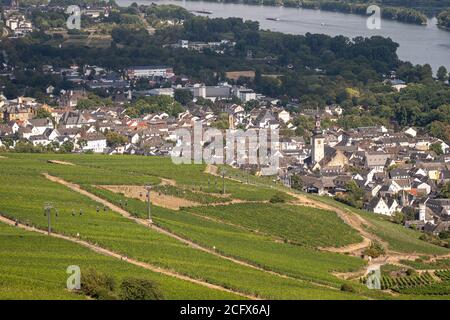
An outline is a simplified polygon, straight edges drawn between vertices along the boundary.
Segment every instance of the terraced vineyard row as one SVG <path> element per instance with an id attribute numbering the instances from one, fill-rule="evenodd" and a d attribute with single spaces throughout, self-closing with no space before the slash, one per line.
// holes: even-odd
<path id="1" fill-rule="evenodd" d="M 437 270 L 439 271 L 435 271 L 435 275 L 439 276 L 438 277 L 442 279 L 442 281 L 449 281 L 450 283 L 450 270 Z"/>
<path id="2" fill-rule="evenodd" d="M 52 216 L 52 232 L 75 237 L 134 260 L 171 270 L 180 274 L 242 293 L 269 299 L 362 299 L 366 298 L 385 299 L 389 294 L 379 290 L 368 290 L 365 286 L 336 276 L 343 273 L 359 272 L 367 263 L 358 257 L 319 250 L 317 247 L 330 246 L 337 247 L 359 242 L 360 235 L 330 211 L 287 204 L 272 204 L 267 201 L 281 189 L 273 188 L 257 188 L 252 185 L 226 179 L 226 197 L 219 194 L 222 181 L 221 177 L 206 174 L 204 166 L 175 166 L 167 159 L 139 157 L 115 157 L 80 155 L 27 155 L 11 153 L 1 161 L 0 177 L 9 183 L 0 185 L 0 214 L 41 229 L 47 228 L 47 218 L 41 213 L 44 202 L 51 202 L 58 210 L 58 217 Z M 109 210 L 102 210 L 99 199 L 91 199 L 82 193 L 46 179 L 44 173 L 78 184 L 81 188 L 122 208 L 136 217 L 147 218 L 147 204 L 143 201 L 99 188 L 100 185 L 124 186 L 139 186 L 162 183 L 153 191 L 182 196 L 208 205 L 179 210 L 152 205 L 152 217 L 155 224 L 177 236 L 208 249 L 203 252 L 161 232 L 148 228 Z M 380 224 L 376 226 L 390 245 L 402 235 L 401 249 L 408 242 L 408 249 L 422 254 L 449 252 L 418 240 L 418 233 Z M 412 279 L 397 287 L 404 289 L 435 285 L 432 279 Z M 161 286 L 167 298 L 177 298 L 184 295 L 172 294 L 177 287 L 184 286 L 184 282 L 174 281 Z M 229 296 L 222 293 L 192 286 L 196 298 Z M 211 206 L 225 198 L 266 202 Z M 435 292 L 446 292 L 446 287 L 440 282 Z M 54 159 L 74 164 L 68 165 L 47 162 Z M 384 288 L 397 285 L 384 279 Z M 18 269 L 25 270 L 25 264 L 34 265 L 31 258 Z M 63 289 L 59 283 L 54 289 L 56 294 Z M 18 279 L 10 279 L 10 287 L 13 288 Z M 342 290 L 344 284 L 351 286 L 352 290 Z M 37 272 L 33 278 L 37 282 L 40 276 Z M 155 280 L 167 278 L 154 275 Z M 0 258 L 0 267 L 6 265 Z M 20 179 L 25 174 L 28 180 Z M 44 297 L 46 292 L 38 292 Z"/>
<path id="3" fill-rule="evenodd" d="M 186 211 L 221 220 L 245 227 L 249 229 L 256 230 L 284 239 L 292 243 L 314 247 L 340 247 L 362 241 L 362 239 L 355 230 L 347 225 L 333 212 L 300 206 L 296 206 L 284 204 L 272 204 L 266 203 L 260 204 L 250 203 L 241 203 L 232 205 L 220 206 L 209 206 L 188 208 Z M 328 232 L 332 230 L 335 232 Z"/>
<path id="4" fill-rule="evenodd" d="M 416 287 L 413 287 L 403 288 L 396 291 L 403 294 L 426 295 L 449 295 L 450 293 L 450 282 L 444 282 L 442 283 L 434 283 L 429 285 Z"/>
<path id="5" fill-rule="evenodd" d="M 450 269 L 450 259 L 441 259 L 431 262 L 421 259 L 416 259 L 415 261 L 401 260 L 400 263 L 401 263 L 415 269 L 422 270 L 430 269 L 434 270 L 441 269 Z"/>
<path id="6" fill-rule="evenodd" d="M 450 270 L 442 270 L 438 271 L 435 271 L 435 275 L 439 277 L 443 282 L 438 282 L 428 271 L 418 276 L 402 276 L 398 277 L 384 276 L 381 279 L 381 290 L 392 290 L 401 294 L 416 295 L 450 295 Z M 366 283 L 368 277 L 364 277 L 360 279 L 361 283 Z"/>
<path id="7" fill-rule="evenodd" d="M 154 187 L 154 192 L 159 192 L 163 194 L 177 197 L 204 204 L 223 203 L 231 201 L 231 198 L 227 197 L 221 197 L 206 193 L 202 186 L 195 186 L 190 188 L 186 187 L 179 187 L 168 185 L 159 185 Z M 220 189 L 217 189 L 216 193 L 220 193 Z"/>
<path id="8" fill-rule="evenodd" d="M 386 276 L 382 276 L 381 281 L 381 289 L 386 290 L 390 289 L 396 291 L 408 288 L 411 288 L 420 286 L 433 284 L 435 281 L 429 273 L 425 273 L 419 276 L 406 276 L 396 277 Z M 360 279 L 361 283 L 366 283 L 368 277 L 364 277 Z"/>
<path id="9" fill-rule="evenodd" d="M 179 241 L 135 223 L 111 211 L 96 210 L 99 204 L 57 183 L 49 181 L 41 173 L 48 172 L 56 175 L 56 168 L 62 176 L 71 175 L 71 179 L 77 179 L 74 168 L 83 173 L 84 166 L 67 166 L 67 172 L 62 171 L 66 166 L 48 163 L 43 160 L 21 155 L 16 158 L 3 159 L 0 168 L 0 176 L 8 181 L 8 184 L 0 184 L 0 214 L 41 229 L 47 228 L 47 219 L 43 214 L 42 207 L 45 202 L 51 202 L 58 211 L 58 217 L 52 216 L 52 228 L 53 232 L 75 237 L 115 252 L 123 256 L 159 267 L 172 270 L 176 273 L 231 289 L 240 292 L 270 299 L 359 299 L 359 295 L 337 290 L 343 281 L 330 274 L 331 270 L 349 271 L 361 268 L 364 264 L 357 258 L 328 254 L 272 242 L 235 229 L 213 223 L 208 223 L 195 217 L 154 206 L 152 212 L 156 222 L 184 237 L 230 255 L 242 257 L 254 263 L 260 261 L 264 265 L 299 278 L 332 284 L 335 289 L 319 286 L 307 281 L 285 278 L 238 264 L 188 246 Z M 92 187 L 114 198 L 119 203 L 128 200 L 126 209 L 139 215 L 146 213 L 146 204 L 140 200 L 130 199 Z M 97 176 L 103 180 L 104 170 L 92 169 L 89 178 L 95 185 Z M 26 172 L 27 176 L 26 184 L 17 172 Z M 139 176 L 124 176 L 124 179 L 144 179 Z M 78 213 L 82 210 L 83 215 L 72 215 L 73 210 Z"/>

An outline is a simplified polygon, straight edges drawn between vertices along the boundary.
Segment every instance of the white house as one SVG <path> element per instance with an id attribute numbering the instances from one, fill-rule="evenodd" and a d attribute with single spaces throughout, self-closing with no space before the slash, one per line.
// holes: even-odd
<path id="1" fill-rule="evenodd" d="M 283 109 L 284 110 L 282 110 L 278 112 L 277 111 L 277 116 L 279 120 L 283 121 L 285 123 L 289 122 L 291 118 L 289 112 Z"/>
<path id="2" fill-rule="evenodd" d="M 94 134 L 89 134 L 81 139 L 85 141 L 85 145 L 82 146 L 83 151 L 91 151 L 95 153 L 102 153 L 105 149 L 107 147 L 107 143 L 106 138 L 103 134 L 96 133 Z"/>
<path id="3" fill-rule="evenodd" d="M 243 103 L 245 103 L 252 100 L 256 100 L 256 94 L 252 89 L 248 89 L 244 88 L 246 89 L 241 89 L 237 90 L 236 95 Z"/>
<path id="4" fill-rule="evenodd" d="M 431 186 L 428 184 L 424 182 L 420 183 L 416 186 L 417 190 L 421 191 L 427 194 L 427 195 L 431 193 Z"/>
<path id="5" fill-rule="evenodd" d="M 173 76 L 174 76 L 173 68 L 166 66 L 134 66 L 136 67 L 131 67 L 125 70 L 126 74 L 129 78 L 139 78 L 158 77 L 169 78 Z"/>
<path id="6" fill-rule="evenodd" d="M 371 194 L 374 198 L 378 193 L 382 187 L 382 186 L 383 185 L 380 184 L 376 185 L 372 188 L 371 193 Z"/>
<path id="7" fill-rule="evenodd" d="M 405 134 L 411 137 L 415 137 L 417 136 L 417 132 L 414 128 L 410 127 L 405 130 L 404 131 Z"/>
<path id="8" fill-rule="evenodd" d="M 41 135 L 48 129 L 54 129 L 54 126 L 52 120 L 48 118 L 44 118 L 46 119 L 34 119 L 28 120 L 28 123 L 34 127 L 37 131 L 39 135 Z"/>
<path id="9" fill-rule="evenodd" d="M 396 212 L 399 207 L 399 206 L 396 200 L 391 198 L 385 199 L 381 197 L 374 197 L 369 203 L 367 209 L 377 214 L 379 214 L 391 216 Z"/>
<path id="10" fill-rule="evenodd" d="M 397 180 L 391 180 L 390 185 L 389 183 L 389 188 L 388 190 L 393 193 L 396 194 L 403 190 L 411 190 L 411 181 L 410 183 L 409 179 L 399 179 Z"/>

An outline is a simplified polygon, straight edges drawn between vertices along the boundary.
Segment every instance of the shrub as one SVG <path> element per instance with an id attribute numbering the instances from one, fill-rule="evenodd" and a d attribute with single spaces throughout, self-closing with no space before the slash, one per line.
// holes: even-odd
<path id="1" fill-rule="evenodd" d="M 355 291 L 354 287 L 349 284 L 343 283 L 345 284 L 342 284 L 340 289 L 341 291 L 354 293 Z"/>
<path id="2" fill-rule="evenodd" d="M 146 279 L 132 278 L 128 278 L 123 280 L 120 289 L 120 295 L 121 299 L 128 300 L 162 300 L 163 296 L 158 287 L 157 284 L 152 281 Z"/>
<path id="3" fill-rule="evenodd" d="M 411 269 L 408 269 L 406 270 L 406 274 L 409 276 L 414 276 L 418 274 L 416 270 L 415 272 L 415 270 L 410 268 Z"/>
<path id="4" fill-rule="evenodd" d="M 370 247 L 364 251 L 364 254 L 373 258 L 376 258 L 384 254 L 385 252 L 384 248 L 383 247 L 380 243 L 376 242 L 373 242 Z"/>
<path id="5" fill-rule="evenodd" d="M 88 269 L 84 272 L 82 272 L 81 279 L 81 291 L 85 294 L 93 298 L 103 300 L 113 300 L 118 298 L 114 295 L 115 284 L 115 280 L 111 276 L 98 272 L 94 269 Z"/>
<path id="6" fill-rule="evenodd" d="M 284 193 L 279 192 L 272 196 L 269 201 L 271 202 L 269 203 L 285 203 L 286 201 L 286 197 Z"/>

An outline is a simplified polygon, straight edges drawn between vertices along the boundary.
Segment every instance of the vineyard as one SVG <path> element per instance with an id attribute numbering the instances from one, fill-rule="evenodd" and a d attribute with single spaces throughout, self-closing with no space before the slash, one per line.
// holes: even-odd
<path id="1" fill-rule="evenodd" d="M 322 251 L 322 247 L 341 247 L 361 242 L 362 238 L 357 231 L 342 221 L 335 212 L 285 203 L 272 204 L 268 201 L 276 194 L 286 190 L 270 183 L 270 178 L 250 177 L 250 183 L 235 181 L 247 176 L 229 168 L 226 178 L 205 173 L 205 165 L 176 166 L 168 159 L 153 157 L 134 157 L 87 155 L 27 155 L 10 153 L 0 161 L 0 177 L 5 183 L 0 184 L 0 215 L 41 230 L 46 230 L 48 222 L 42 211 L 44 203 L 50 202 L 58 212 L 52 211 L 52 231 L 57 234 L 70 236 L 134 260 L 231 291 L 225 292 L 145 270 L 117 261 L 60 239 L 54 239 L 9 227 L 0 228 L 0 238 L 9 239 L 0 243 L 0 274 L 10 273 L 9 277 L 0 279 L 0 284 L 9 290 L 0 291 L 0 297 L 17 297 L 21 295 L 14 288 L 34 292 L 36 297 L 53 297 L 72 300 L 73 294 L 65 291 L 65 264 L 82 264 L 83 268 L 94 266 L 101 271 L 112 265 L 111 272 L 117 279 L 125 278 L 130 271 L 121 271 L 122 266 L 129 268 L 135 274 L 144 274 L 158 283 L 166 299 L 181 299 L 187 296 L 197 299 L 240 298 L 245 294 L 264 299 L 382 299 L 393 297 L 387 292 L 370 290 L 362 283 L 337 277 L 336 273 L 361 272 L 368 262 L 355 255 Z M 145 219 L 149 216 L 145 197 L 132 198 L 109 190 L 100 186 L 141 186 L 151 184 L 154 192 L 195 202 L 198 206 L 175 210 L 153 205 L 151 212 L 154 224 L 160 229 L 150 228 L 102 204 L 101 200 L 117 206 L 133 217 Z M 412 298 L 416 297 L 409 289 L 424 288 L 416 295 L 424 295 L 426 291 L 446 294 L 447 274 L 443 271 L 432 276 L 424 273 L 401 280 L 390 276 L 383 280 L 383 287 Z M 449 253 L 444 249 L 420 241 L 418 231 L 404 231 L 371 217 L 376 234 L 395 248 L 402 247 L 409 241 L 407 248 L 422 254 Z M 77 191 L 45 178 L 44 173 L 77 184 L 81 189 Z M 41 239 L 32 245 L 43 254 L 37 255 L 30 254 L 30 243 L 19 239 Z M 58 261 L 53 268 L 44 263 L 45 257 Z M 39 286 L 40 278 L 49 280 L 52 287 Z M 39 274 L 47 267 L 53 274 L 43 277 Z M 254 182 L 263 183 L 268 187 L 255 187 Z M 350 291 L 342 290 L 343 285 L 353 287 Z M 283 193 L 288 202 L 293 196 Z M 226 194 L 221 194 L 224 182 Z M 22 279 L 27 273 L 30 281 Z M 399 239 L 390 240 L 399 233 Z M 442 259 L 439 266 L 448 262 Z M 89 197 L 82 191 L 98 198 Z M 17 267 L 12 273 L 14 263 Z"/>
<path id="2" fill-rule="evenodd" d="M 228 222 L 244 226 L 252 230 L 258 230 L 266 234 L 272 235 L 293 243 L 317 247 L 338 247 L 359 242 L 363 239 L 358 236 L 357 232 L 341 221 L 335 213 L 323 210 L 299 206 L 280 204 L 234 204 L 225 206 L 214 206 L 191 208 L 185 210 L 209 217 L 213 217 Z M 329 232 L 329 230 L 334 230 L 334 232 Z"/>
<path id="3" fill-rule="evenodd" d="M 450 259 L 443 259 L 437 260 L 433 262 L 429 262 L 425 260 L 421 259 L 417 259 L 413 261 L 403 260 L 399 261 L 405 265 L 409 266 L 415 269 L 419 269 L 423 270 L 432 269 L 434 270 L 439 269 L 450 269 Z"/>
<path id="4" fill-rule="evenodd" d="M 321 287 L 311 282 L 330 282 L 339 288 L 341 281 L 328 273 L 334 269 L 345 271 L 355 270 L 363 266 L 363 262 L 356 258 L 322 253 L 270 241 L 262 237 L 255 237 L 241 230 L 206 221 L 190 215 L 184 215 L 158 207 L 153 208 L 154 220 L 163 227 L 172 230 L 182 236 L 231 255 L 239 256 L 255 265 L 264 264 L 268 268 L 276 268 L 280 271 L 292 273 L 293 277 L 282 277 L 247 267 L 196 249 L 165 235 L 146 228 L 109 210 L 98 210 L 99 204 L 58 184 L 45 179 L 41 173 L 46 172 L 56 175 L 59 170 L 61 175 L 72 176 L 76 180 L 75 171 L 84 171 L 78 166 L 66 166 L 50 164 L 43 160 L 32 160 L 28 158 L 21 160 L 3 159 L 0 168 L 0 176 L 10 182 L 0 185 L 0 214 L 41 229 L 47 229 L 47 219 L 43 214 L 43 204 L 50 201 L 58 210 L 58 217 L 53 217 L 52 228 L 54 232 L 72 236 L 77 236 L 81 239 L 115 251 L 122 255 L 182 274 L 241 292 L 264 298 L 285 299 L 357 299 L 357 295 Z M 123 206 L 128 211 L 138 216 L 145 216 L 146 206 L 144 202 L 128 198 L 87 185 L 105 198 L 112 197 L 115 203 Z M 124 175 L 123 180 L 145 179 L 136 175 Z M 89 180 L 94 184 L 98 184 L 94 171 Z M 27 179 L 25 184 L 20 177 L 26 171 Z M 97 175 L 103 175 L 104 171 L 100 170 Z M 62 289 L 65 283 L 59 283 Z M 97 170 L 90 166 L 89 170 Z"/>
<path id="5" fill-rule="evenodd" d="M 429 254 L 433 255 L 448 254 L 450 250 L 447 248 L 440 247 L 426 242 L 419 239 L 421 233 L 404 227 L 398 224 L 393 223 L 385 219 L 379 215 L 375 215 L 368 212 L 347 206 L 328 197 L 321 197 L 308 194 L 307 196 L 312 199 L 318 201 L 337 207 L 360 216 L 370 223 L 370 232 L 372 232 L 378 237 L 389 244 L 389 249 L 399 252 L 421 254 Z"/>
<path id="6" fill-rule="evenodd" d="M 391 290 L 401 294 L 424 295 L 450 295 L 450 270 L 440 270 L 433 273 L 439 280 L 432 276 L 429 272 L 425 272 L 420 275 L 404 276 L 393 277 L 391 276 L 382 276 L 380 282 L 381 286 L 381 290 Z M 367 276 L 360 279 L 361 283 L 367 283 Z"/>
<path id="7" fill-rule="evenodd" d="M 219 299 L 239 299 L 239 296 L 218 291 L 170 277 L 147 271 L 118 260 L 94 253 L 87 249 L 72 243 L 20 230 L 0 223 L 0 299 L 83 299 L 83 296 L 63 289 L 67 278 L 66 269 L 69 265 L 78 265 L 83 270 L 94 266 L 98 271 L 107 273 L 117 280 L 132 276 L 154 281 L 163 291 L 166 299 L 190 299 L 194 297 L 208 299 L 214 298 Z"/>
<path id="8" fill-rule="evenodd" d="M 271 270 L 284 273 L 290 276 L 304 280 L 313 280 L 339 287 L 341 282 L 329 273 L 333 271 L 355 271 L 366 263 L 358 258 L 330 253 L 321 252 L 311 248 L 285 243 L 281 243 L 263 235 L 253 233 L 233 225 L 229 225 L 214 221 L 201 219 L 198 215 L 190 214 L 186 209 L 178 213 L 166 209 L 154 207 L 154 220 L 163 227 L 203 245 L 213 247 L 224 254 L 240 258 Z M 122 195 L 90 187 L 86 189 L 118 205 L 127 200 L 127 210 L 138 217 L 146 218 L 146 204 L 139 200 L 127 199 Z M 196 207 L 204 209 L 207 207 Z"/>
<path id="9" fill-rule="evenodd" d="M 194 187 L 190 188 L 184 187 L 179 187 L 168 185 L 159 185 L 154 187 L 155 192 L 186 199 L 192 201 L 203 204 L 217 204 L 221 203 L 230 202 L 232 199 L 226 196 L 216 196 L 209 193 L 204 192 L 203 187 Z M 221 193 L 217 188 L 217 194 Z"/>

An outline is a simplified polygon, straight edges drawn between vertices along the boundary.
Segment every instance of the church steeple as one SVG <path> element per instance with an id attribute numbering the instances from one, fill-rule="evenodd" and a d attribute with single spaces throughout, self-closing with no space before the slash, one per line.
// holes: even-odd
<path id="1" fill-rule="evenodd" d="M 318 112 L 315 117 L 315 124 L 314 135 L 320 135 L 322 134 L 321 123 L 321 118 Z"/>
<path id="2" fill-rule="evenodd" d="M 319 112 L 317 112 L 315 119 L 315 126 L 311 140 L 312 149 L 311 150 L 311 156 L 312 164 L 315 164 L 321 161 L 324 157 L 324 144 L 325 140 L 321 127 L 321 120 Z"/>

